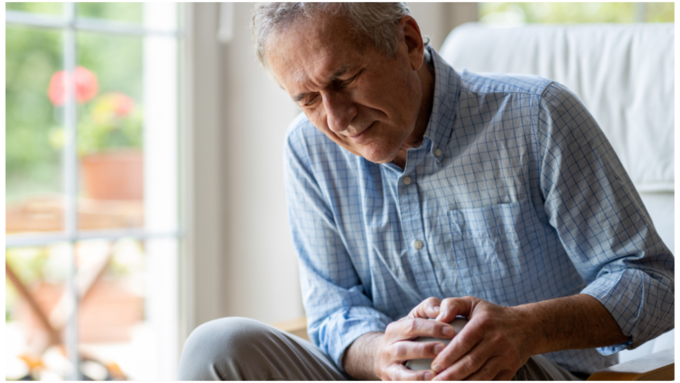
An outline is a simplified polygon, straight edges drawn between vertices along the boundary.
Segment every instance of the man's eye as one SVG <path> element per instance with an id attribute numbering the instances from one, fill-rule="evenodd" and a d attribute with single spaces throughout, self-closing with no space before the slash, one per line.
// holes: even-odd
<path id="1" fill-rule="evenodd" d="M 363 71 L 364 70 L 360 71 L 352 77 L 346 80 L 342 80 L 341 85 L 345 86 L 349 85 L 355 81 Z"/>
<path id="2" fill-rule="evenodd" d="M 304 106 L 309 107 L 309 106 L 313 106 L 317 101 L 319 97 L 317 96 L 319 95 L 313 95 L 315 96 L 311 96 L 304 102 Z"/>

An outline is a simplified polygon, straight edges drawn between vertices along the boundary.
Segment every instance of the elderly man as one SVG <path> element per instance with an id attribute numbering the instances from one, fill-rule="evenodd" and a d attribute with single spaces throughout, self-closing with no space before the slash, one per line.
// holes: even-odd
<path id="1" fill-rule="evenodd" d="M 603 133 L 576 97 L 559 84 L 533 76 L 480 75 L 453 71 L 423 39 L 418 25 L 403 3 L 299 4 L 299 3 L 258 4 L 252 21 L 259 59 L 303 112 L 290 126 L 285 150 L 286 182 L 290 221 L 299 257 L 304 300 L 312 344 L 249 319 L 227 318 L 203 324 L 188 339 L 180 365 L 181 379 L 372 379 L 397 380 L 578 379 L 616 362 L 616 351 L 637 346 L 673 328 L 674 289 L 673 256 L 660 239 L 638 195 Z M 407 360 L 434 358 L 429 369 L 414 371 L 404 366 Z M 469 321 L 457 335 L 448 323 L 460 315 Z M 452 339 L 447 346 L 437 342 L 414 342 L 417 337 Z"/>

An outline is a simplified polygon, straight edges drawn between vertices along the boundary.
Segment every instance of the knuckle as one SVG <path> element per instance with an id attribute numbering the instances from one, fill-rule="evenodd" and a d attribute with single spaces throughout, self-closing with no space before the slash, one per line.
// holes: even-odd
<path id="1" fill-rule="evenodd" d="M 411 337 L 415 336 L 416 332 L 418 329 L 418 321 L 414 319 L 411 319 L 407 324 L 405 329 L 404 331 L 404 335 Z"/>
<path id="2" fill-rule="evenodd" d="M 438 298 L 434 297 L 428 297 L 424 302 L 425 304 L 432 305 L 437 305 L 441 302 L 440 301 Z"/>
<path id="3" fill-rule="evenodd" d="M 487 330 L 491 329 L 495 326 L 495 322 L 494 318 L 490 315 L 486 313 L 481 313 L 479 316 L 478 320 L 478 324 L 482 329 Z"/>
<path id="4" fill-rule="evenodd" d="M 400 342 L 394 346 L 394 355 L 399 359 L 403 359 L 408 353 L 407 345 L 402 342 Z"/>
<path id="5" fill-rule="evenodd" d="M 481 366 L 482 362 L 480 358 L 476 356 L 472 355 L 468 355 L 464 363 L 465 370 L 469 371 L 473 371 L 477 369 Z"/>

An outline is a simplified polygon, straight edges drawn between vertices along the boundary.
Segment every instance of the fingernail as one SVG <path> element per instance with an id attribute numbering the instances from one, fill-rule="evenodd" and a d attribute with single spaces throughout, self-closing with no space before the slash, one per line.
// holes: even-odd
<path id="1" fill-rule="evenodd" d="M 426 372 L 424 375 L 424 379 L 427 380 L 432 380 L 433 376 L 434 375 L 430 372 Z"/>
<path id="2" fill-rule="evenodd" d="M 454 334 L 455 336 L 455 330 L 454 328 L 450 326 L 446 326 L 443 331 L 443 334 L 446 336 L 450 336 L 451 338 Z"/>
<path id="3" fill-rule="evenodd" d="M 435 309 L 433 310 L 439 312 L 440 311 L 440 307 L 438 306 L 436 306 L 432 309 Z"/>
<path id="4" fill-rule="evenodd" d="M 437 355 L 444 349 L 444 345 L 442 344 L 438 344 L 434 347 L 434 351 L 435 355 Z"/>

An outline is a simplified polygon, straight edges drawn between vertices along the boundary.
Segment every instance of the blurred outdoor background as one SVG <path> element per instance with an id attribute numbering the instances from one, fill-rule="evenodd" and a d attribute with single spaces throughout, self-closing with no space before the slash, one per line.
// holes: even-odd
<path id="1" fill-rule="evenodd" d="M 6 93 L 5 116 L 6 154 L 6 342 L 6 380 L 118 379 L 123 380 L 173 379 L 182 341 L 200 322 L 226 315 L 242 315 L 269 322 L 302 316 L 294 253 L 287 229 L 281 159 L 285 128 L 298 111 L 257 65 L 250 47 L 249 17 L 252 5 L 116 3 L 14 3 L 6 3 Z M 527 23 L 674 23 L 674 3 L 483 3 L 477 4 L 409 3 L 422 29 L 437 50 L 452 27 L 470 21 L 507 25 Z M 254 148 L 259 158 L 245 166 L 241 161 L 251 149 L 258 139 L 263 143 Z M 252 287 L 259 278 L 270 282 Z"/>

